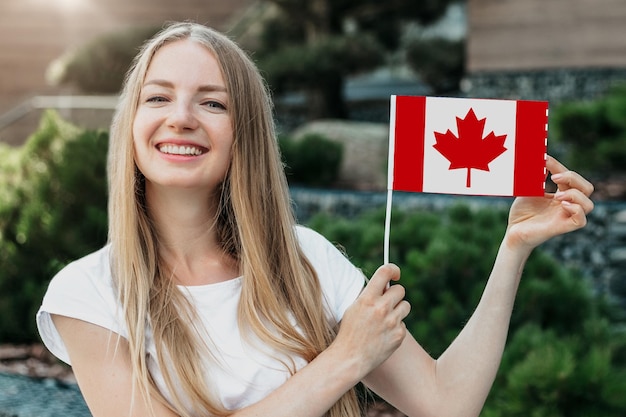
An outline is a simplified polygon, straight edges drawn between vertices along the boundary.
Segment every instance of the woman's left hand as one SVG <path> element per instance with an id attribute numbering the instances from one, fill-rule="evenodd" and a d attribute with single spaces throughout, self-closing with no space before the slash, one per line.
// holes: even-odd
<path id="1" fill-rule="evenodd" d="M 557 193 L 546 193 L 544 197 L 520 197 L 515 200 L 510 210 L 509 219 L 505 241 L 511 248 L 523 248 L 530 250 L 552 237 L 582 228 L 587 222 L 586 215 L 593 210 L 594 205 L 589 197 L 594 189 L 593 185 L 579 174 L 569 170 L 555 159 L 549 156 L 545 164 L 551 174 L 551 178 L 558 188 Z"/>

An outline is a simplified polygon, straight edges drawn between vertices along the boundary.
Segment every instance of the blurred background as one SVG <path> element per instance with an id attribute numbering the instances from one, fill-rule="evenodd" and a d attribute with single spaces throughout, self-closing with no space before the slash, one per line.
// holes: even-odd
<path id="1" fill-rule="evenodd" d="M 223 30 L 249 52 L 265 76 L 272 91 L 280 143 L 298 219 L 345 247 L 353 260 L 371 274 L 382 258 L 382 245 L 390 94 L 545 100 L 550 101 L 549 152 L 594 181 L 596 208 L 586 229 L 545 244 L 529 259 L 502 366 L 482 416 L 626 416 L 626 340 L 624 330 L 626 285 L 626 3 L 622 0 L 427 0 L 423 1 L 323 0 L 0 0 L 0 416 L 89 416 L 69 368 L 52 359 L 40 345 L 33 318 L 50 279 L 64 264 L 104 245 L 107 233 L 105 161 L 109 126 L 124 74 L 141 44 L 169 21 L 192 20 Z M 453 339 L 475 306 L 504 228 L 509 199 L 397 194 L 392 229 L 392 259 L 401 266 L 413 309 L 407 327 L 435 357 Z M 367 415 L 402 415 L 382 402 L 374 402 Z"/>

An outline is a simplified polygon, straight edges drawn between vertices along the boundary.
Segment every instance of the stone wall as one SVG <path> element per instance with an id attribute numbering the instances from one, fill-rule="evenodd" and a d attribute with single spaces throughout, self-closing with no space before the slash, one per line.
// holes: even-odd
<path id="1" fill-rule="evenodd" d="M 568 266 L 580 270 L 585 278 L 590 280 L 598 294 L 606 295 L 613 298 L 626 308 L 626 202 L 597 202 L 595 209 L 589 216 L 587 227 L 572 233 L 554 238 L 541 247 Z M 360 192 L 315 190 L 294 188 L 291 192 L 295 204 L 296 214 L 300 222 L 304 222 L 315 213 L 322 212 L 349 217 L 354 217 L 365 211 L 375 209 L 385 209 L 387 192 Z M 474 209 L 486 207 L 506 210 L 510 205 L 513 199 L 490 197 L 473 197 L 427 194 L 394 193 L 393 200 L 394 208 L 409 209 L 443 210 L 453 204 L 464 203 Z"/>
<path id="2" fill-rule="evenodd" d="M 601 96 L 613 87 L 622 84 L 626 84 L 626 68 L 590 68 L 586 69 L 572 68 L 526 71 L 500 71 L 480 72 L 468 74 L 461 85 L 465 94 L 470 97 L 515 99 L 538 100 L 548 100 L 552 104 L 572 100 L 586 100 L 595 99 Z"/>

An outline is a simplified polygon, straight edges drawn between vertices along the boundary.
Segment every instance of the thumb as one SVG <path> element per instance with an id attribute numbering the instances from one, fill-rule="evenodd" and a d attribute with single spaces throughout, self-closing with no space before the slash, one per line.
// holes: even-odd
<path id="1" fill-rule="evenodd" d="M 396 281 L 400 279 L 400 270 L 398 266 L 392 263 L 388 263 L 379 267 L 369 281 L 363 292 L 381 295 L 385 292 L 389 285 L 390 281 Z"/>

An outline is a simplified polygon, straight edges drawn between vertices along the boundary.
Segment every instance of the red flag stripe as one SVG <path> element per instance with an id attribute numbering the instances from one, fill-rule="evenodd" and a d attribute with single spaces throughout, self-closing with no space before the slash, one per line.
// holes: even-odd
<path id="1" fill-rule="evenodd" d="M 426 98 L 414 96 L 396 96 L 394 102 L 395 112 L 394 147 L 393 164 L 394 162 L 392 189 L 402 191 L 421 192 L 423 185 L 424 135 L 426 107 Z"/>
<path id="2" fill-rule="evenodd" d="M 548 103 L 537 101 L 517 101 L 516 127 L 514 188 L 513 195 L 518 196 L 543 196 L 545 191 L 545 171 L 547 144 Z"/>

